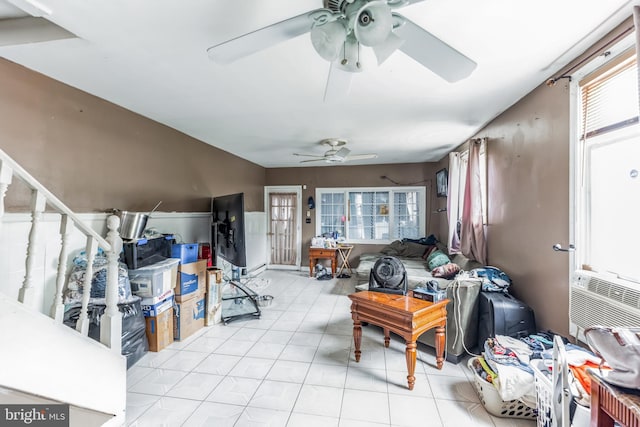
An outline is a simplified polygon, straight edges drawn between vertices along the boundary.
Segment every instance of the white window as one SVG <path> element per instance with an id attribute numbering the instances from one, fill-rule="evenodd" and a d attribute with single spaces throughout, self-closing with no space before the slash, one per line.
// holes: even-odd
<path id="1" fill-rule="evenodd" d="M 576 267 L 603 273 L 612 273 L 624 279 L 640 282 L 640 271 L 636 267 L 640 254 L 640 228 L 637 223 L 640 210 L 640 126 L 638 122 L 638 82 L 636 57 L 634 51 L 629 51 L 618 56 L 579 81 L 580 115 L 576 152 L 575 182 L 576 202 Z"/>
<path id="2" fill-rule="evenodd" d="M 425 231 L 426 192 L 424 187 L 398 187 L 388 188 L 317 188 L 316 193 L 317 206 L 316 221 L 316 235 L 330 235 L 334 233 L 352 243 L 384 243 L 405 238 L 416 239 L 424 237 Z"/>

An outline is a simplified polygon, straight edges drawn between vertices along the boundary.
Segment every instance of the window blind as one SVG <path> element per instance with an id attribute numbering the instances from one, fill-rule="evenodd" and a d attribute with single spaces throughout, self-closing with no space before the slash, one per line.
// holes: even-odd
<path id="1" fill-rule="evenodd" d="M 611 65 L 582 80 L 581 85 L 582 109 L 582 136 L 583 140 L 611 131 L 623 128 L 638 123 L 638 85 L 636 56 L 633 52 L 629 52 L 616 61 L 612 61 Z M 630 86 L 636 90 L 629 90 Z"/>

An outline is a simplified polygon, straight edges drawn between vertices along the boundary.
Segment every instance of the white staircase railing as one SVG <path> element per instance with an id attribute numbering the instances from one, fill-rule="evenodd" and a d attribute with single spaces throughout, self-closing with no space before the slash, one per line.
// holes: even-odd
<path id="1" fill-rule="evenodd" d="M 33 308 L 36 304 L 33 280 L 34 267 L 38 245 L 39 225 L 44 211 L 48 207 L 61 215 L 60 225 L 61 248 L 59 253 L 55 295 L 48 315 L 62 325 L 64 315 L 63 290 L 66 275 L 69 235 L 76 229 L 86 236 L 86 244 L 87 268 L 83 285 L 82 311 L 75 328 L 84 336 L 88 336 L 89 326 L 88 306 L 90 297 L 93 272 L 93 262 L 99 247 L 103 250 L 108 260 L 107 271 L 107 280 L 105 292 L 106 308 L 100 319 L 100 342 L 117 354 L 121 353 L 122 316 L 118 309 L 118 259 L 123 243 L 118 232 L 120 221 L 119 217 L 112 215 L 107 218 L 108 233 L 106 239 L 84 223 L 76 214 L 3 151 L 0 149 L 0 234 L 2 230 L 2 221 L 5 210 L 4 202 L 6 193 L 14 176 L 24 182 L 31 191 L 31 226 L 28 239 L 25 262 L 26 272 L 18 297 L 20 302 Z"/>

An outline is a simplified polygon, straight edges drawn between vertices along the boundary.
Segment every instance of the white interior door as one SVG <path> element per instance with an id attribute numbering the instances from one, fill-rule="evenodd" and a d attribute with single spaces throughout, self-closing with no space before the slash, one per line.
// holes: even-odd
<path id="1" fill-rule="evenodd" d="M 269 260 L 268 265 L 272 267 L 292 269 L 299 269 L 301 261 L 301 222 L 302 218 L 301 197 L 301 186 L 271 186 L 265 188 L 265 203 L 267 213 Z"/>

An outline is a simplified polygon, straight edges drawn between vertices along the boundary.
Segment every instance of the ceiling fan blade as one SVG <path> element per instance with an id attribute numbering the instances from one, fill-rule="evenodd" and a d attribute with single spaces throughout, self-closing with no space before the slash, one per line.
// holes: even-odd
<path id="1" fill-rule="evenodd" d="M 361 160 L 377 158 L 379 156 L 376 154 L 362 154 L 360 155 L 356 155 L 348 156 L 344 159 L 348 161 L 355 160 Z"/>
<path id="2" fill-rule="evenodd" d="M 343 159 L 347 157 L 351 151 L 351 150 L 345 147 L 343 147 L 335 153 L 332 157 L 334 157 L 338 159 Z"/>
<path id="3" fill-rule="evenodd" d="M 393 13 L 397 23 L 401 24 L 394 28 L 394 33 L 406 41 L 398 48 L 402 51 L 441 77 L 449 82 L 455 82 L 469 76 L 476 67 L 476 63 L 452 47 L 408 19 L 398 14 Z"/>
<path id="4" fill-rule="evenodd" d="M 403 44 L 405 40 L 400 37 L 398 37 L 395 33 L 391 32 L 385 41 L 378 45 L 373 47 L 373 50 L 375 54 L 377 59 L 378 65 L 380 65 Z"/>
<path id="5" fill-rule="evenodd" d="M 349 94 L 351 83 L 353 73 L 341 70 L 332 62 L 330 68 L 324 95 L 324 102 L 331 103 L 337 102 L 344 99 Z"/>
<path id="6" fill-rule="evenodd" d="M 299 153 L 293 153 L 293 155 L 297 156 L 312 157 L 321 158 L 321 159 L 325 157 L 324 155 L 305 154 Z"/>
<path id="7" fill-rule="evenodd" d="M 425 0 L 387 0 L 387 5 L 392 8 L 398 8 L 417 3 L 424 1 Z"/>
<path id="8" fill-rule="evenodd" d="M 310 31 L 314 23 L 322 22 L 326 22 L 333 13 L 328 9 L 321 8 L 284 20 L 254 31 L 232 39 L 211 47 L 207 49 L 208 55 L 210 59 L 217 63 L 226 64 L 282 42 L 296 37 Z"/>
<path id="9" fill-rule="evenodd" d="M 303 160 L 299 163 L 315 162 L 320 161 L 324 161 L 326 160 L 323 156 L 323 158 L 307 160 Z"/>

